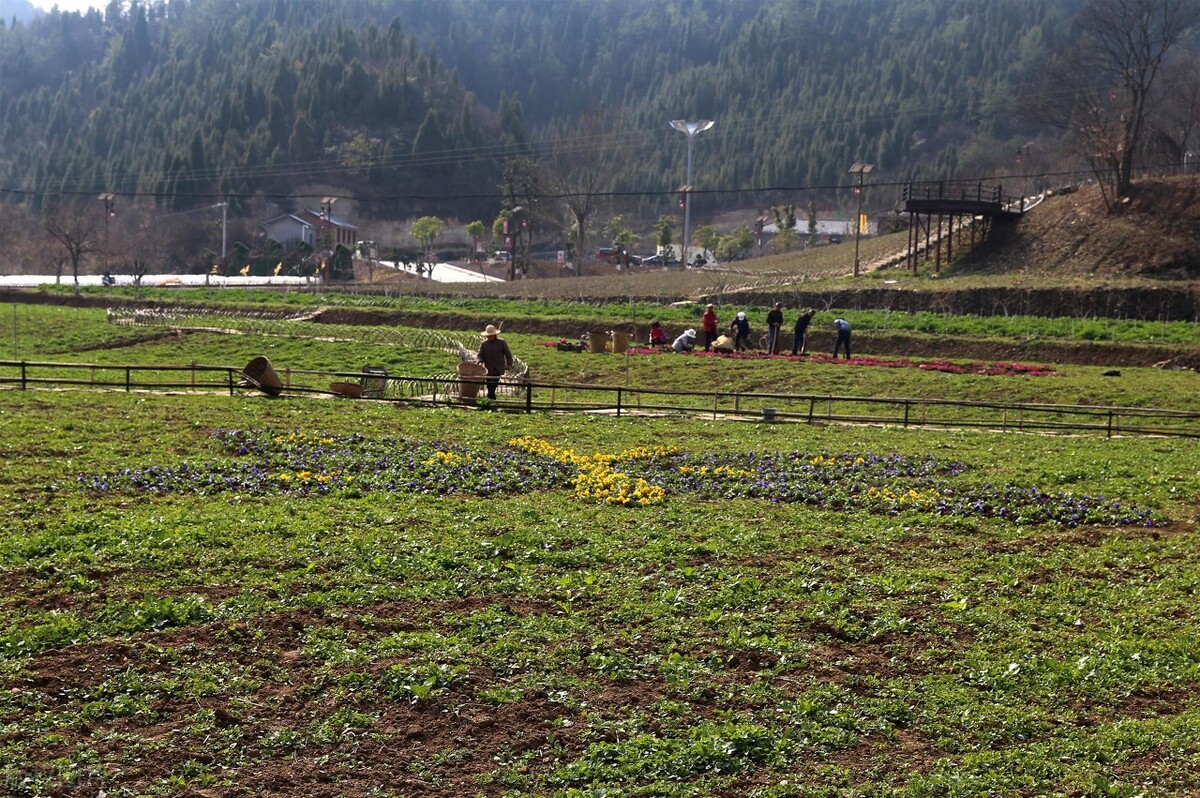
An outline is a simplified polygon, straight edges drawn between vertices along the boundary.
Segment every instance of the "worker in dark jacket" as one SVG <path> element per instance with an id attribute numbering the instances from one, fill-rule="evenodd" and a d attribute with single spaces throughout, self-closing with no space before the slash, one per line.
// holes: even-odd
<path id="1" fill-rule="evenodd" d="M 494 400 L 500 379 L 507 370 L 511 369 L 514 363 L 514 358 L 506 341 L 498 336 L 500 331 L 495 325 L 489 324 L 481 334 L 483 340 L 477 354 L 477 361 L 486 368 L 487 398 Z"/>
<path id="2" fill-rule="evenodd" d="M 794 328 L 792 355 L 802 355 L 806 354 L 807 333 L 810 323 L 815 313 L 814 309 L 806 309 L 800 313 L 795 323 Z"/>
<path id="3" fill-rule="evenodd" d="M 778 353 L 780 336 L 784 320 L 783 307 L 782 303 L 776 302 L 772 310 L 767 313 L 768 339 L 768 343 L 767 350 L 769 355 L 774 355 Z"/>
<path id="4" fill-rule="evenodd" d="M 750 325 L 747 317 L 744 312 L 738 312 L 735 318 L 731 323 L 729 332 L 733 333 L 736 351 L 743 351 L 749 349 L 750 343 Z"/>

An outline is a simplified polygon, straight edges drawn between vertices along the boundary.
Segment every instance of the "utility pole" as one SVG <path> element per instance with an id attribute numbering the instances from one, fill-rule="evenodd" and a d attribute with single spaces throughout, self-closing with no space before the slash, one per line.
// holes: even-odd
<path id="1" fill-rule="evenodd" d="M 850 167 L 849 174 L 858 174 L 858 181 L 855 191 L 857 198 L 857 211 L 855 221 L 855 246 L 853 275 L 856 279 L 860 275 L 859 243 L 862 224 L 862 205 L 863 181 L 864 175 L 869 173 L 875 168 L 873 164 L 858 162 Z"/>

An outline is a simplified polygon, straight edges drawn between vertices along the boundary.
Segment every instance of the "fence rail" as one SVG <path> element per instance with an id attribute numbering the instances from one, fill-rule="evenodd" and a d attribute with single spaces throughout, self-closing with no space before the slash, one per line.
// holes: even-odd
<path id="1" fill-rule="evenodd" d="M 985 428 L 1006 431 L 1043 431 L 1113 435 L 1150 435 L 1200 437 L 1200 412 L 1152 408 L 998 402 L 900 397 L 866 397 L 756 392 L 698 392 L 619 386 L 537 382 L 521 378 L 502 380 L 497 408 L 523 412 L 603 412 L 615 415 L 684 415 L 697 417 L 819 424 L 864 424 L 936 428 Z M 0 385 L 19 390 L 73 388 L 132 391 L 222 392 L 234 395 L 238 390 L 258 391 L 236 367 L 195 364 L 179 365 L 112 365 L 56 362 L 0 361 Z M 414 404 L 474 404 L 482 378 L 397 376 L 374 373 L 284 369 L 278 372 L 284 394 L 338 396 L 335 385 L 356 384 L 364 387 L 362 399 Z"/>

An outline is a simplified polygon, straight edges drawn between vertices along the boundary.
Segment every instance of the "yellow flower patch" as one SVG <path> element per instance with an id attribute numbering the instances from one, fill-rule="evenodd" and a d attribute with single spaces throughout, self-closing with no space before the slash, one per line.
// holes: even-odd
<path id="1" fill-rule="evenodd" d="M 664 502 L 666 490 L 643 479 L 615 469 L 614 464 L 673 455 L 678 451 L 676 447 L 667 446 L 647 447 L 636 447 L 615 455 L 599 453 L 591 455 L 580 455 L 572 450 L 556 447 L 541 439 L 526 436 L 510 440 L 510 444 L 531 453 L 546 456 L 580 468 L 574 482 L 574 491 L 578 498 L 618 506 L 647 506 Z"/>

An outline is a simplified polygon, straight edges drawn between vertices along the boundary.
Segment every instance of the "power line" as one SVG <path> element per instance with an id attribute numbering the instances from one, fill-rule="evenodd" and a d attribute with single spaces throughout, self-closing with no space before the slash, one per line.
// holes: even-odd
<path id="1" fill-rule="evenodd" d="M 111 174 L 104 186 L 96 186 L 88 176 L 45 178 L 47 182 L 55 179 L 60 193 L 77 189 L 84 193 L 119 188 L 127 182 L 152 183 L 170 180 L 185 183 L 197 183 L 224 179 L 239 180 L 294 178 L 373 169 L 404 169 L 456 165 L 473 162 L 491 162 L 514 157 L 536 157 L 552 150 L 566 154 L 586 155 L 645 145 L 671 146 L 668 140 L 672 140 L 664 124 L 663 129 L 638 129 L 556 139 L 536 139 L 523 144 L 503 143 L 464 148 L 370 158 L 349 165 L 338 158 L 308 159 L 301 162 L 234 167 L 215 166 L 202 170 L 178 173 L 135 171 Z M 751 131 L 757 137 L 772 132 L 811 137 L 821 133 L 831 136 L 839 131 L 874 123 L 924 119 L 939 120 L 966 113 L 972 105 L 967 99 L 948 103 L 938 98 L 927 97 L 915 103 L 908 102 L 903 109 L 878 107 L 865 114 L 863 105 L 845 109 L 842 114 L 817 118 L 797 124 L 789 112 L 781 108 L 760 116 L 748 116 L 735 112 L 730 115 L 731 121 L 719 127 L 708 140 L 726 140 Z M 50 191 L 35 188 L 30 190 L 34 195 Z"/>
<path id="2" fill-rule="evenodd" d="M 444 201 L 505 200 L 505 195 L 501 192 L 438 194 L 396 194 L 372 196 L 329 193 L 275 193 L 251 192 L 246 193 L 178 192 L 147 192 L 135 191 L 113 192 L 114 196 L 131 199 L 143 198 L 208 200 L 264 198 L 274 200 L 308 200 L 320 197 L 334 197 L 362 204 L 389 203 L 401 201 Z M 941 181 L 888 180 L 868 183 L 864 186 L 873 190 L 902 187 L 910 184 L 943 182 L 955 184 L 1000 183 L 1007 181 L 1049 180 L 1053 178 L 1074 178 L 1091 171 L 1078 169 L 1001 175 L 958 177 Z M 756 194 L 778 194 L 849 190 L 857 187 L 855 182 L 830 184 L 761 186 L 738 188 L 693 189 L 692 194 L 717 197 Z M 551 201 L 583 196 L 629 199 L 678 196 L 678 190 L 656 190 L 585 192 L 550 192 L 533 195 L 534 199 Z M 70 191 L 56 190 L 36 191 L 0 187 L 0 194 L 29 197 L 92 196 L 92 191 Z M 1162 165 L 1148 165 L 1144 170 L 1170 168 Z M 194 212 L 190 210 L 168 215 Z"/>

